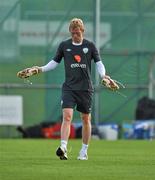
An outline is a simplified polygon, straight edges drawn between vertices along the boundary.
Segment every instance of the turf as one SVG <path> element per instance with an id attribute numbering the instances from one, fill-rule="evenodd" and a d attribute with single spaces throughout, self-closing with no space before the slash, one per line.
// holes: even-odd
<path id="1" fill-rule="evenodd" d="M 77 140 L 70 140 L 69 144 L 69 148 L 71 151 L 69 154 L 69 160 L 65 161 L 59 160 L 55 155 L 55 150 L 59 144 L 59 141 L 55 140 L 45 140 L 11 139 L 7 140 L 2 138 L 0 141 L 0 179 L 3 180 L 69 180 L 67 179 L 76 180 L 85 180 L 89 179 L 94 180 L 155 180 L 155 141 L 139 140 L 135 141 L 129 140 L 112 141 L 96 140 L 92 140 L 89 149 L 89 161 L 80 161 L 76 159 L 78 154 L 79 149 L 81 145 L 81 141 Z"/>

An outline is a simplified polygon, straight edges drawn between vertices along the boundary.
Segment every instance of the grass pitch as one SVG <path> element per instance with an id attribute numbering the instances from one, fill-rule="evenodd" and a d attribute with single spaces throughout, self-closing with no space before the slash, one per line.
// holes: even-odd
<path id="1" fill-rule="evenodd" d="M 71 152 L 68 155 L 70 159 L 66 161 L 62 161 L 57 158 L 55 154 L 55 151 L 60 142 L 56 140 L 45 140 L 11 139 L 7 140 L 1 139 L 0 142 L 0 179 L 3 180 L 69 180 L 67 179 L 76 180 L 143 180 L 155 180 L 155 141 L 140 140 L 134 141 L 129 140 L 112 141 L 96 140 L 92 140 L 89 149 L 89 161 L 81 161 L 77 160 L 77 156 L 81 145 L 81 141 L 77 140 L 69 140 L 69 149 L 72 148 Z"/>

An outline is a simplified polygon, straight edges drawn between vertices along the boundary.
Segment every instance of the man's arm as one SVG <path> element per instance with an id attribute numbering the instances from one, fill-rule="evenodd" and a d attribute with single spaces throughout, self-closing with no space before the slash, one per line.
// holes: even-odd
<path id="1" fill-rule="evenodd" d="M 95 63 L 96 65 L 96 67 L 101 78 L 103 79 L 105 76 L 106 71 L 105 68 L 104 63 L 103 65 L 102 61 L 99 61 Z"/>
<path id="2" fill-rule="evenodd" d="M 59 63 L 58 63 L 53 60 L 52 59 L 49 63 L 44 66 L 38 67 L 40 66 L 32 66 L 34 67 L 24 69 L 18 72 L 17 75 L 19 78 L 27 78 L 34 75 L 39 74 L 39 73 L 49 71 L 56 68 Z"/>
<path id="3" fill-rule="evenodd" d="M 46 65 L 39 67 L 41 68 L 41 72 L 45 72 L 55 69 L 59 63 L 58 63 L 53 60 L 52 60 L 47 64 Z"/>
<path id="4" fill-rule="evenodd" d="M 113 90 L 114 91 L 119 89 L 119 85 L 114 81 L 116 80 L 111 79 L 109 75 L 108 77 L 105 73 L 106 73 L 104 63 L 103 65 L 102 61 L 97 61 L 99 62 L 96 62 L 97 69 L 99 73 L 102 80 L 103 81 L 101 81 L 103 85 L 111 90 Z"/>

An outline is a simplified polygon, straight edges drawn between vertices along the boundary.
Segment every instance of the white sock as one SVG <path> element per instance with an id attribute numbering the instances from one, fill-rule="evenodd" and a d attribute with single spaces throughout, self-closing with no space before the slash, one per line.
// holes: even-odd
<path id="1" fill-rule="evenodd" d="M 65 140 L 61 140 L 61 146 L 63 149 L 67 149 L 67 143 L 69 143 Z"/>
<path id="2" fill-rule="evenodd" d="M 88 147 L 88 145 L 86 144 L 82 144 L 82 147 L 81 152 L 86 153 L 87 153 Z"/>

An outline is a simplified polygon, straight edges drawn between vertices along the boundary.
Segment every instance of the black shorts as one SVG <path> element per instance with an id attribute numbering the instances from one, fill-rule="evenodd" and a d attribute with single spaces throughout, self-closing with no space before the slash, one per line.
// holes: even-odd
<path id="1" fill-rule="evenodd" d="M 62 108 L 74 108 L 72 109 L 76 108 L 77 111 L 84 113 L 86 113 L 86 114 L 91 112 L 92 101 L 93 93 L 94 92 L 84 91 L 74 91 L 76 90 L 72 91 L 71 90 L 67 91 L 64 91 L 63 89 L 62 94 Z"/>

